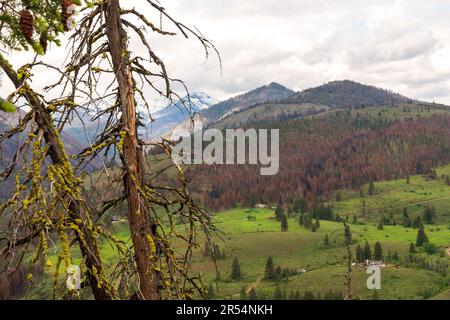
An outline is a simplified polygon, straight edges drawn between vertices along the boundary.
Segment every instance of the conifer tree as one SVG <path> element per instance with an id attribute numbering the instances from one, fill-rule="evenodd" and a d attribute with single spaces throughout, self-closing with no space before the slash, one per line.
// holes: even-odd
<path id="1" fill-rule="evenodd" d="M 284 214 L 284 212 L 283 208 L 281 204 L 278 204 L 275 210 L 275 216 L 277 221 L 281 221 L 282 218 Z"/>
<path id="2" fill-rule="evenodd" d="M 404 208 L 403 211 L 403 226 L 406 228 L 410 228 L 412 225 L 412 223 L 409 217 L 408 213 L 408 209 L 406 208 Z"/>
<path id="3" fill-rule="evenodd" d="M 282 214 L 281 218 L 280 219 L 281 231 L 283 232 L 287 232 L 288 230 L 288 219 L 286 215 L 287 214 Z"/>
<path id="4" fill-rule="evenodd" d="M 370 245 L 367 240 L 366 240 L 364 248 L 364 260 L 372 260 L 372 254 Z"/>
<path id="5" fill-rule="evenodd" d="M 422 220 L 420 216 L 418 216 L 414 219 L 413 223 L 413 227 L 416 229 L 417 229 L 421 226 L 422 222 Z"/>
<path id="6" fill-rule="evenodd" d="M 376 242 L 374 248 L 374 260 L 378 260 L 379 261 L 383 260 L 383 256 L 381 243 L 380 242 Z"/>
<path id="7" fill-rule="evenodd" d="M 362 262 L 365 260 L 364 257 L 364 251 L 360 245 L 359 243 L 356 248 L 356 258 L 357 262 L 361 263 Z"/>
<path id="8" fill-rule="evenodd" d="M 231 279 L 235 281 L 240 280 L 242 276 L 241 271 L 240 265 L 239 261 L 237 257 L 236 257 L 233 259 L 231 273 L 230 275 Z"/>
<path id="9" fill-rule="evenodd" d="M 377 227 L 378 230 L 384 230 L 384 226 L 383 221 L 380 221 Z"/>
<path id="10" fill-rule="evenodd" d="M 409 248 L 408 252 L 411 254 L 412 254 L 416 253 L 416 249 L 414 243 L 411 242 L 409 246 Z"/>
<path id="11" fill-rule="evenodd" d="M 436 215 L 436 211 L 434 207 L 427 206 L 424 211 L 423 215 L 423 219 L 424 223 L 428 224 L 432 224 Z"/>
<path id="12" fill-rule="evenodd" d="M 423 246 L 425 243 L 429 243 L 429 241 L 425 231 L 424 226 L 423 224 L 420 224 L 418 231 L 418 232 L 416 240 L 416 246 L 419 247 Z"/>
<path id="13" fill-rule="evenodd" d="M 265 272 L 265 280 L 274 280 L 275 278 L 275 270 L 274 266 L 273 259 L 270 255 L 267 259 L 266 263 Z"/>
<path id="14" fill-rule="evenodd" d="M 75 12 L 76 8 L 83 3 L 79 0 L 51 0 L 45 1 L 23 0 L 13 0 L 9 1 L 0 1 L 0 17 L 1 23 L 0 42 L 7 47 L 14 50 L 21 47 L 27 51 L 31 49 L 38 54 L 42 55 L 46 52 L 49 44 L 53 43 L 59 46 L 60 42 L 59 38 L 63 33 L 72 30 L 74 20 L 72 17 Z"/>

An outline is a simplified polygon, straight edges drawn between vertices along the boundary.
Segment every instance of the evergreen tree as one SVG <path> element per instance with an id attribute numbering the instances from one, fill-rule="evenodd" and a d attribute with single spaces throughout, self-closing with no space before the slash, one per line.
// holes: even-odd
<path id="1" fill-rule="evenodd" d="M 378 260 L 379 261 L 383 260 L 383 256 L 381 243 L 377 241 L 374 247 L 374 260 Z"/>
<path id="2" fill-rule="evenodd" d="M 305 199 L 301 198 L 297 198 L 295 199 L 294 200 L 293 208 L 294 212 L 296 212 L 302 214 L 306 213 L 307 209 L 307 202 Z"/>
<path id="3" fill-rule="evenodd" d="M 273 259 L 270 255 L 267 259 L 266 263 L 265 272 L 265 277 L 263 277 L 267 280 L 274 280 L 275 278 L 275 270 L 274 266 Z"/>
<path id="4" fill-rule="evenodd" d="M 378 230 L 383 230 L 384 228 L 383 221 L 380 221 L 377 227 Z"/>
<path id="5" fill-rule="evenodd" d="M 275 269 L 275 279 L 279 280 L 280 279 L 282 278 L 282 270 L 281 266 L 277 266 Z"/>
<path id="6" fill-rule="evenodd" d="M 364 251 L 360 245 L 358 244 L 356 248 L 356 258 L 357 262 L 361 263 L 364 262 L 365 258 L 364 260 Z"/>
<path id="7" fill-rule="evenodd" d="M 281 204 L 278 204 L 275 211 L 275 216 L 277 221 L 281 221 L 282 217 L 284 216 L 284 212 L 283 208 Z"/>
<path id="8" fill-rule="evenodd" d="M 305 228 L 306 229 L 310 229 L 312 225 L 312 215 L 308 213 L 304 217 L 303 225 Z"/>
<path id="9" fill-rule="evenodd" d="M 304 225 L 304 214 L 300 214 L 299 217 L 298 224 L 302 226 Z"/>
<path id="10" fill-rule="evenodd" d="M 282 232 L 287 232 L 288 230 L 288 219 L 286 215 L 287 214 L 283 214 L 280 219 L 281 229 Z"/>
<path id="11" fill-rule="evenodd" d="M 79 0 L 69 1 L 58 0 L 48 1 L 21 0 L 19 1 L 9 1 L 8 5 L 2 5 L 1 18 L 2 24 L 0 38 L 2 45 L 14 50 L 20 50 L 21 47 L 26 50 L 33 49 L 38 55 L 44 55 L 50 42 L 60 45 L 59 37 L 65 32 L 72 28 L 73 18 L 72 10 L 68 8 L 73 5 L 79 6 L 83 4 Z"/>
<path id="12" fill-rule="evenodd" d="M 372 254 L 370 245 L 367 240 L 366 240 L 364 248 L 364 260 L 372 260 Z"/>
<path id="13" fill-rule="evenodd" d="M 403 211 L 403 226 L 406 228 L 410 228 L 412 225 L 412 223 L 409 217 L 407 208 L 404 208 Z"/>
<path id="14" fill-rule="evenodd" d="M 422 223 L 419 227 L 419 228 L 416 241 L 416 246 L 419 247 L 424 246 L 422 245 L 429 242 L 429 241 L 427 236 L 425 232 L 424 226 Z"/>
<path id="15" fill-rule="evenodd" d="M 230 276 L 232 280 L 237 281 L 235 280 L 240 280 L 242 276 L 240 266 L 240 264 L 237 257 L 236 256 L 233 260 L 232 264 L 232 268 Z"/>
<path id="16" fill-rule="evenodd" d="M 409 248 L 409 254 L 411 255 L 416 253 L 416 249 L 414 243 L 411 242 Z"/>
<path id="17" fill-rule="evenodd" d="M 431 207 L 427 206 L 424 211 L 423 215 L 423 219 L 424 223 L 428 224 L 432 224 L 434 219 L 436 215 L 436 212 L 434 207 Z"/>
<path id="18" fill-rule="evenodd" d="M 418 216 L 414 219 L 413 226 L 416 229 L 420 227 L 422 223 L 422 220 L 420 216 Z"/>

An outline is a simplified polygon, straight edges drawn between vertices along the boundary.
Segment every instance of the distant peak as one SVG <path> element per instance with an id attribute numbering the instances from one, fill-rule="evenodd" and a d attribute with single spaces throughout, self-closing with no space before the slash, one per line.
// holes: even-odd
<path id="1" fill-rule="evenodd" d="M 408 103 L 413 100 L 397 93 L 370 85 L 360 83 L 347 79 L 329 82 L 321 86 L 310 88 L 296 94 L 288 99 L 286 102 L 295 103 L 312 103 L 324 105 L 335 108 L 342 108 L 366 106 L 382 106 L 387 105 Z"/>
<path id="2" fill-rule="evenodd" d="M 268 85 L 267 86 L 267 87 L 271 88 L 275 88 L 286 89 L 288 88 L 276 82 L 272 82 Z"/>

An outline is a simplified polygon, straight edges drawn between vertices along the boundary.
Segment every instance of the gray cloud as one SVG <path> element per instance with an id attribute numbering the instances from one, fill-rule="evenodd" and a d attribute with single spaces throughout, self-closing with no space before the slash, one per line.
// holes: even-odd
<path id="1" fill-rule="evenodd" d="M 160 0 L 168 11 L 188 25 L 198 27 L 220 50 L 223 61 L 222 75 L 216 58 L 212 57 L 205 63 L 201 46 L 193 39 L 186 40 L 180 37 L 168 40 L 152 34 L 151 42 L 164 60 L 172 77 L 184 79 L 192 91 L 203 91 L 222 99 L 271 82 L 276 81 L 297 90 L 317 85 L 329 81 L 346 78 L 387 88 L 418 99 L 435 100 L 450 104 L 450 21 L 448 15 L 450 4 L 439 0 L 381 0 L 377 1 L 363 0 L 358 1 L 350 0 L 226 0 Z M 47 59 L 60 61 L 61 51 L 48 54 Z M 24 61 L 21 53 L 16 53 L 17 61 Z M 136 39 L 132 39 L 133 48 L 139 48 Z M 164 22 L 164 26 L 168 27 L 170 23 Z"/>

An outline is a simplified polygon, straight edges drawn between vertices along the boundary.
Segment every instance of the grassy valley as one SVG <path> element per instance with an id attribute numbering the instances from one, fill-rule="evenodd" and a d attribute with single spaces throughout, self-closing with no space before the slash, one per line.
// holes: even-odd
<path id="1" fill-rule="evenodd" d="M 299 224 L 299 215 L 294 212 L 288 220 L 288 232 L 280 232 L 280 222 L 275 219 L 275 210 L 271 208 L 237 208 L 214 214 L 214 222 L 223 235 L 215 240 L 221 254 L 217 261 L 218 279 L 214 261 L 203 253 L 203 249 L 195 251 L 192 268 L 201 274 L 204 282 L 214 293 L 209 298 L 222 299 L 242 299 L 242 290 L 249 299 L 253 288 L 259 299 L 273 298 L 278 289 L 286 299 L 295 297 L 297 290 L 301 298 L 305 294 L 323 298 L 330 292 L 346 294 L 342 275 L 346 270 L 346 249 L 343 243 L 343 222 L 320 220 L 320 228 L 314 232 Z M 348 220 L 353 236 L 352 250 L 368 241 L 372 249 L 376 242 L 381 242 L 386 267 L 382 268 L 382 289 L 377 292 L 379 299 L 416 299 L 445 298 L 448 293 L 450 282 L 448 271 L 450 239 L 450 188 L 442 179 L 432 180 L 424 176 L 411 176 L 408 184 L 404 179 L 379 182 L 375 183 L 376 192 L 371 196 L 366 193 L 363 198 L 369 213 L 365 217 L 361 211 L 361 194 L 351 191 L 341 190 L 342 200 L 329 203 L 336 215 Z M 433 205 L 436 209 L 437 215 L 433 224 L 426 225 L 425 231 L 431 243 L 436 246 L 436 252 L 428 253 L 417 247 L 416 260 L 410 260 L 409 245 L 416 242 L 417 229 L 404 227 L 401 220 L 403 208 L 408 208 L 411 219 L 422 215 L 425 207 Z M 366 282 L 368 276 L 364 267 L 355 264 L 353 272 L 353 292 L 359 299 L 373 299 L 374 291 L 367 289 Z M 28 297 L 51 298 L 51 281 L 57 257 L 51 256 L 52 267 L 48 268 L 42 282 L 33 285 Z M 264 279 L 266 261 L 269 256 L 273 257 L 275 267 L 290 275 L 270 281 Z M 127 223 L 118 221 L 110 224 L 110 231 L 126 243 L 131 244 Z M 118 257 L 112 246 L 104 242 L 102 248 L 102 256 L 113 269 Z M 242 275 L 239 280 L 232 280 L 230 276 L 233 258 L 238 258 Z M 396 222 L 379 229 L 379 222 L 383 216 L 392 214 Z M 450 166 L 437 169 L 438 175 L 450 173 Z M 448 266 L 443 270 L 437 270 L 435 265 L 439 263 Z M 329 243 L 325 244 L 324 238 L 329 237 Z M 74 256 L 80 258 L 79 254 L 74 251 Z M 368 190 L 368 184 L 363 190 Z"/>

